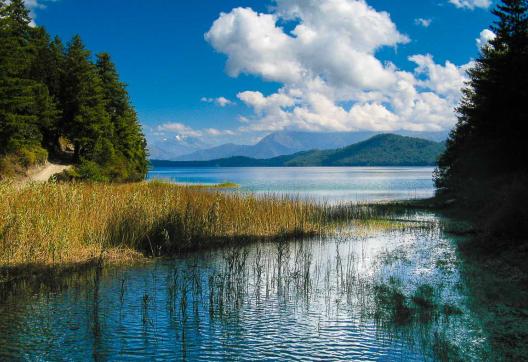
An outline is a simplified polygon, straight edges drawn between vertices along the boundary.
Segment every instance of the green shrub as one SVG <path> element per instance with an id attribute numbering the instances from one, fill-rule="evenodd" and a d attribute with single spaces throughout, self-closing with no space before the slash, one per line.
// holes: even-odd
<path id="1" fill-rule="evenodd" d="M 26 147 L 19 149 L 15 152 L 0 156 L 0 179 L 5 178 L 11 178 L 24 175 L 27 169 L 33 166 L 43 164 L 47 161 L 48 153 L 45 149 L 39 146 L 26 146 Z"/>
<path id="2" fill-rule="evenodd" d="M 48 156 L 48 152 L 40 146 L 34 146 L 32 147 L 26 147 L 21 149 L 16 152 L 19 159 L 20 164 L 27 168 L 37 165 L 44 164 L 47 160 Z"/>
<path id="3" fill-rule="evenodd" d="M 104 182 L 109 181 L 108 176 L 104 174 L 104 169 L 95 162 L 91 161 L 83 160 L 77 168 L 78 175 L 80 179 L 93 181 L 100 182 Z"/>

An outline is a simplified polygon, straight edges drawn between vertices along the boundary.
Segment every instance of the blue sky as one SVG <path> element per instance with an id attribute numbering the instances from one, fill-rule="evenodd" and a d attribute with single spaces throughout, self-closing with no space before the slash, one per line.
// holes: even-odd
<path id="1" fill-rule="evenodd" d="M 448 129 L 456 122 L 451 108 L 460 100 L 458 90 L 471 60 L 478 56 L 477 39 L 493 20 L 490 10 L 493 5 L 489 0 L 290 0 L 263 1 L 205 0 L 181 1 L 159 0 L 72 0 L 39 1 L 28 0 L 37 24 L 45 26 L 51 34 L 67 40 L 78 33 L 93 52 L 107 51 L 112 54 L 151 142 L 161 142 L 168 138 L 177 141 L 193 137 L 208 145 L 231 141 L 244 143 L 254 141 L 264 134 L 281 129 L 298 129 L 316 131 L 350 131 L 364 129 L 387 131 L 398 129 L 431 131 Z M 493 35 L 484 33 L 484 39 Z"/>

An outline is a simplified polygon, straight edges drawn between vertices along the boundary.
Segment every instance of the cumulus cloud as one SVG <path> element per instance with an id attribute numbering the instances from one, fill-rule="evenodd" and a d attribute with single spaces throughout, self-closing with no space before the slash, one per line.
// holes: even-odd
<path id="1" fill-rule="evenodd" d="M 415 72 L 418 75 L 425 75 L 425 80 L 417 82 L 418 84 L 433 91 L 437 94 L 443 96 L 456 100 L 460 94 L 460 89 L 464 86 L 465 76 L 465 72 L 468 65 L 463 67 L 459 67 L 447 60 L 444 65 L 436 64 L 432 56 L 433 55 L 415 55 L 408 58 L 417 65 Z"/>
<path id="2" fill-rule="evenodd" d="M 421 26 L 425 28 L 427 28 L 431 25 L 432 21 L 432 19 L 421 18 L 417 18 L 416 20 L 415 18 L 415 25 Z"/>
<path id="3" fill-rule="evenodd" d="M 205 39 L 219 52 L 227 56 L 226 70 L 228 74 L 235 77 L 243 73 L 255 75 L 269 81 L 281 82 L 282 86 L 276 93 L 267 95 L 255 90 L 240 92 L 237 98 L 254 111 L 253 116 L 243 118 L 243 131 L 274 131 L 288 128 L 317 131 L 338 130 L 444 130 L 455 124 L 454 109 L 459 100 L 469 64 L 458 66 L 449 61 L 437 65 L 431 55 L 415 55 L 409 59 L 417 65 L 413 72 L 399 70 L 396 65 L 379 59 L 376 52 L 383 47 L 396 47 L 410 42 L 407 36 L 399 32 L 388 13 L 376 11 L 363 0 L 276 0 L 271 13 L 259 13 L 249 8 L 236 8 L 228 13 L 222 13 L 205 35 Z M 287 22 L 293 24 L 290 32 L 278 25 Z"/>
<path id="4" fill-rule="evenodd" d="M 488 46 L 489 42 L 495 39 L 496 38 L 496 34 L 490 30 L 488 29 L 484 29 L 476 40 L 477 48 L 482 49 L 487 46 Z"/>
<path id="5" fill-rule="evenodd" d="M 257 74 L 269 80 L 278 81 L 291 81 L 300 79 L 302 70 L 301 65 L 297 63 L 294 53 L 294 40 L 276 26 L 277 19 L 275 15 L 258 13 L 249 8 L 237 8 L 228 13 L 222 13 L 214 23 L 209 32 L 205 34 L 205 39 L 212 44 L 214 48 L 228 55 L 226 70 L 229 75 L 235 77 L 242 73 Z"/>
<path id="6" fill-rule="evenodd" d="M 361 87 L 379 88 L 392 81 L 390 72 L 374 55 L 375 51 L 383 46 L 393 46 L 408 42 L 408 38 L 398 32 L 395 25 L 388 14 L 376 12 L 363 1 L 335 0 L 330 1 L 302 0 L 278 0 L 276 12 L 272 14 L 258 13 L 249 8 L 237 8 L 228 13 L 221 14 L 205 37 L 216 50 L 227 55 L 228 59 L 226 67 L 229 75 L 234 76 L 244 73 L 259 75 L 267 80 L 285 83 L 299 82 L 313 75 L 320 74 L 333 81 L 351 83 Z M 279 18 L 297 20 L 298 24 L 289 35 L 276 24 Z M 369 75 L 364 70 L 374 70 Z"/>
<path id="7" fill-rule="evenodd" d="M 483 8 L 485 9 L 490 7 L 492 2 L 490 1 L 492 0 L 449 0 L 450 3 L 454 5 L 458 8 L 464 8 L 474 10 L 472 9 L 479 8 Z"/>
<path id="8" fill-rule="evenodd" d="M 203 97 L 201 99 L 202 102 L 209 103 L 213 103 L 221 107 L 225 107 L 227 106 L 234 105 L 234 102 L 224 97 L 213 98 Z"/>

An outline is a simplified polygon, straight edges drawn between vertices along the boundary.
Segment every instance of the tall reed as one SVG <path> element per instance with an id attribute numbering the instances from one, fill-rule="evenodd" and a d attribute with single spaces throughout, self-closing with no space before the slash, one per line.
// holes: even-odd
<path id="1" fill-rule="evenodd" d="M 169 254 L 183 249 L 199 247 L 212 243 L 219 243 L 240 239 L 259 239 L 322 233 L 327 217 L 323 208 L 312 203 L 286 198 L 261 197 L 216 191 L 157 182 L 117 185 L 80 183 L 76 184 L 33 184 L 22 187 L 6 182 L 0 184 L 0 267 L 28 264 L 58 264 L 82 262 L 99 256 L 106 252 L 112 255 L 122 255 L 124 251 L 136 251 L 153 255 Z"/>

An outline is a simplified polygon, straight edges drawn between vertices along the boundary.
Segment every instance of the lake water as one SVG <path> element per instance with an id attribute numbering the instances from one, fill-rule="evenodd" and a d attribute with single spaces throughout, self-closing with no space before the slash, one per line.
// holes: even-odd
<path id="1" fill-rule="evenodd" d="M 257 168 L 155 168 L 149 172 L 149 179 L 168 179 L 175 182 L 193 184 L 216 184 L 226 182 L 233 182 L 240 185 L 240 191 L 258 194 L 274 194 L 296 196 L 319 201 L 337 202 L 350 201 L 374 201 L 425 198 L 433 196 L 434 192 L 434 187 L 432 179 L 434 168 L 426 167 L 311 167 L 289 168 Z"/>
<path id="2" fill-rule="evenodd" d="M 444 231 L 449 222 L 434 214 L 413 212 L 391 217 L 391 221 L 350 222 L 331 237 L 240 245 L 217 250 L 196 252 L 139 265 L 96 269 L 44 283 L 22 282 L 13 289 L 0 294 L 0 361 L 38 360 L 61 361 L 93 360 L 100 361 L 146 360 L 233 361 L 409 361 L 488 360 L 490 346 L 478 316 L 472 311 L 465 280 L 461 274 L 454 236 Z M 151 172 L 150 177 L 166 177 L 179 182 L 203 183 L 238 182 L 244 191 L 253 190 L 260 193 L 294 194 L 337 201 L 390 199 L 432 195 L 431 168 L 265 169 L 158 169 Z"/>
<path id="3" fill-rule="evenodd" d="M 272 243 L 262 243 L 187 254 L 168 260 L 160 260 L 141 265 L 93 270 L 47 284 L 24 283 L 0 299 L 0 361 L 34 360 L 65 361 L 91 360 L 100 361 L 148 360 L 231 361 L 290 361 L 418 361 L 487 360 L 489 345 L 479 319 L 471 310 L 453 239 L 443 231 L 441 220 L 431 214 L 406 215 L 393 224 L 348 225 L 335 237 Z"/>

